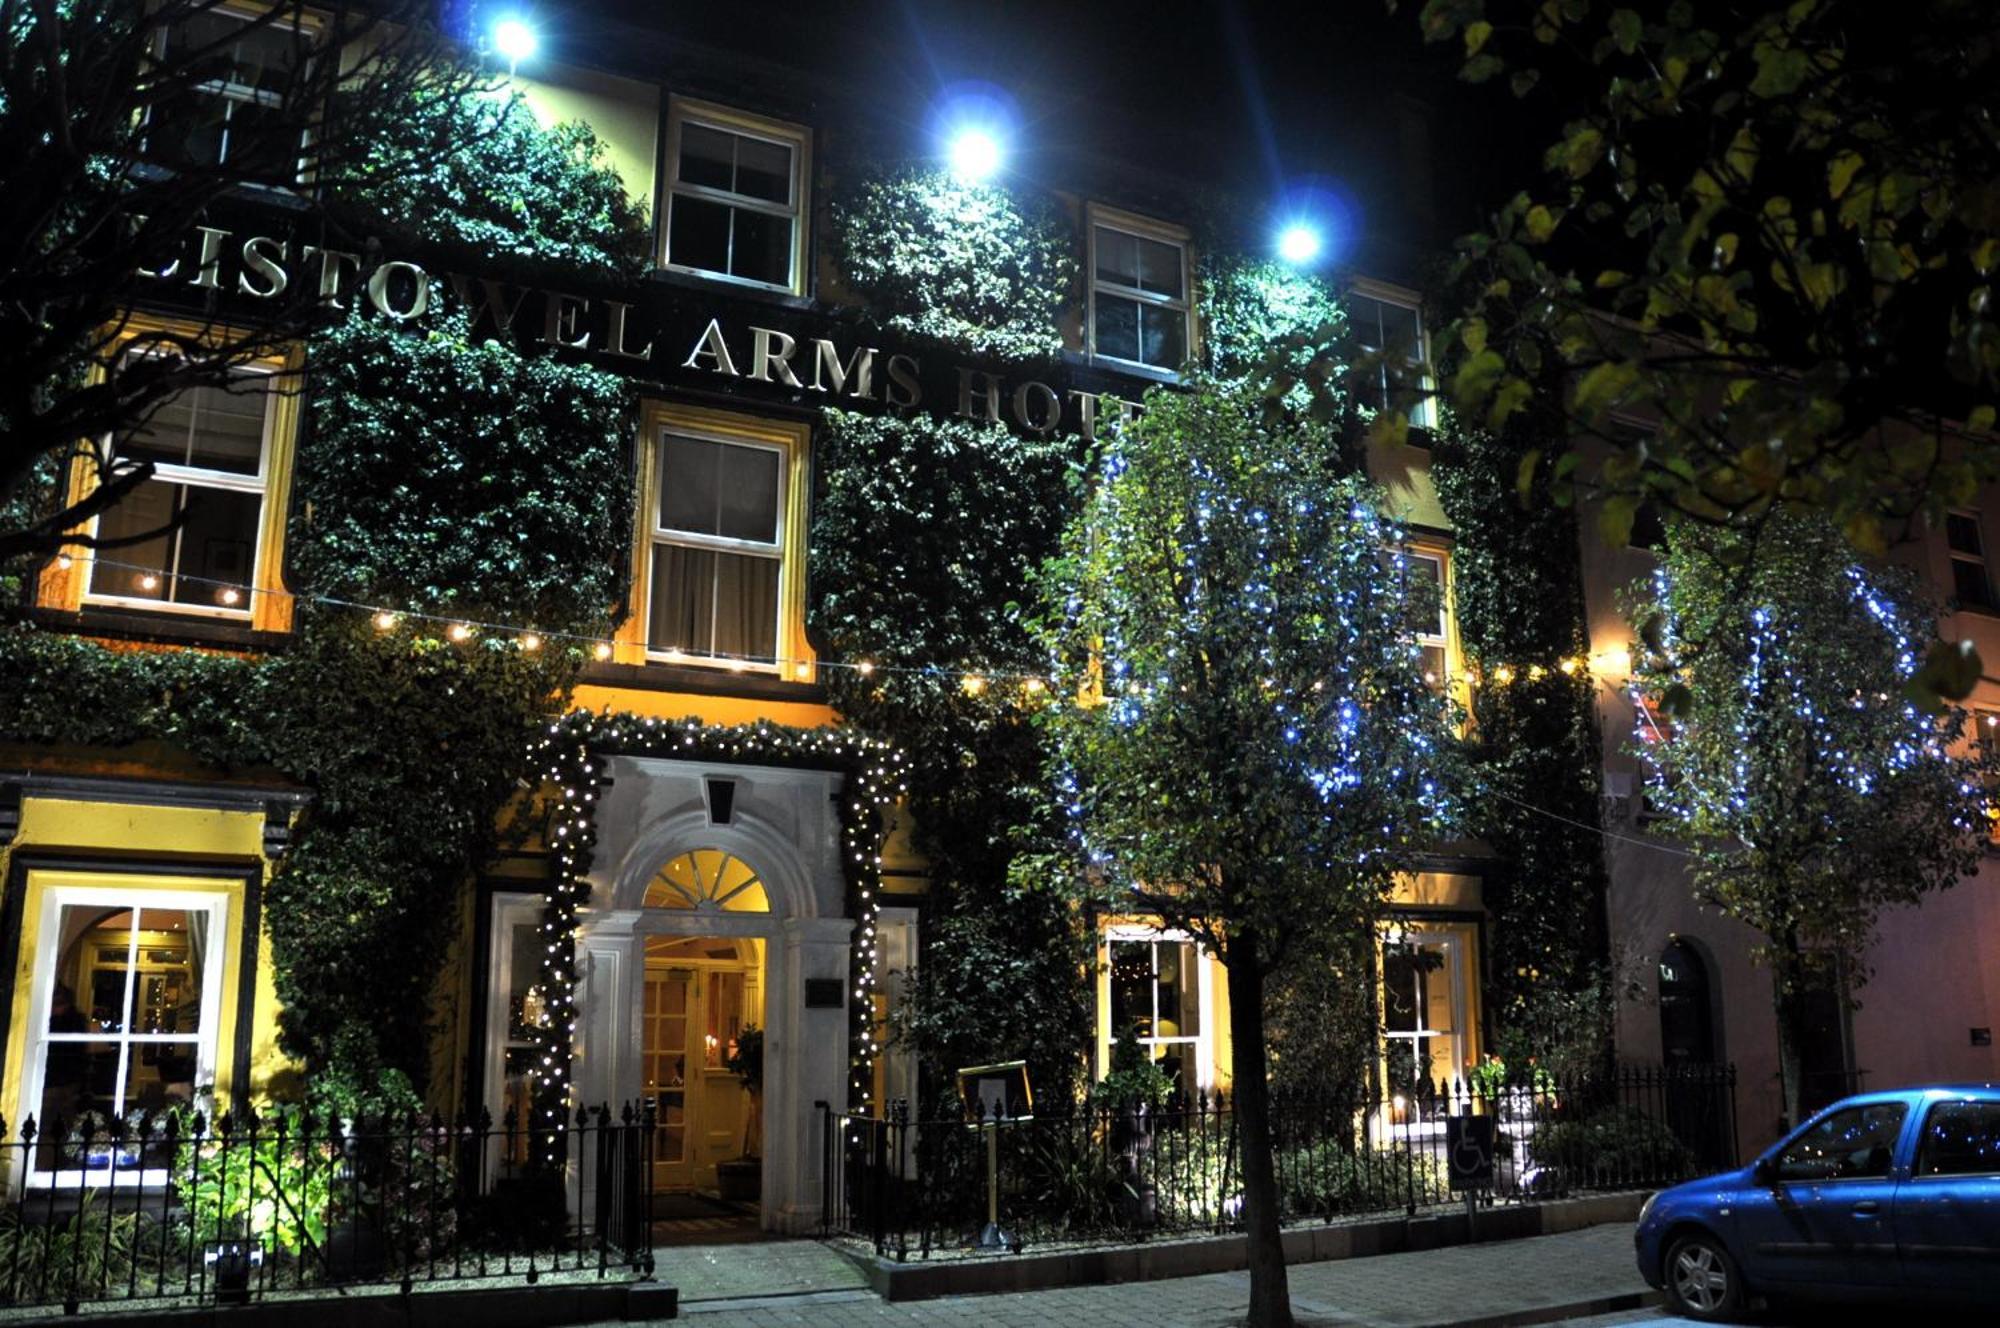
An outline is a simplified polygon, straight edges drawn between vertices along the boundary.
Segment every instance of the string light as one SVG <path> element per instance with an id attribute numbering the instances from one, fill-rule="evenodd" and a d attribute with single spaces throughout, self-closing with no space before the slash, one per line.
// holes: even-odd
<path id="1" fill-rule="evenodd" d="M 592 652 L 597 661 L 608 661 L 612 655 L 612 646 L 606 642 L 597 642 Z"/>
<path id="2" fill-rule="evenodd" d="M 538 650 L 542 644 L 542 640 L 539 634 L 531 631 L 523 634 L 519 639 L 519 646 L 523 651 L 532 652 Z"/>
<path id="3" fill-rule="evenodd" d="M 397 615 L 387 610 L 377 611 L 373 619 L 374 625 L 378 631 L 387 632 L 395 628 L 399 620 Z"/>
<path id="4" fill-rule="evenodd" d="M 463 642 L 470 638 L 472 631 L 471 627 L 463 622 L 455 622 L 448 630 L 448 634 L 454 642 Z"/>

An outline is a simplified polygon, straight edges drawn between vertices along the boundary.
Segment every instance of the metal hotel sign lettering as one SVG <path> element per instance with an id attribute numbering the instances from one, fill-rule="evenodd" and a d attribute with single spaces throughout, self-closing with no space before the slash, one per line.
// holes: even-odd
<path id="1" fill-rule="evenodd" d="M 1035 378 L 1011 382 L 986 369 L 957 364 L 948 383 L 929 382 L 916 356 L 858 344 L 845 347 L 830 336 L 805 336 L 744 321 L 732 330 L 720 315 L 693 313 L 678 302 L 646 310 L 640 303 L 447 272 L 441 281 L 418 262 L 390 258 L 367 268 L 362 254 L 257 234 L 237 242 L 235 231 L 203 225 L 183 245 L 179 256 L 140 275 L 187 290 L 266 301 L 284 298 L 299 282 L 313 283 L 315 297 L 336 310 L 362 305 L 397 323 L 422 319 L 440 299 L 453 299 L 471 312 L 473 328 L 558 350 L 598 356 L 629 367 L 647 366 L 800 393 L 818 393 L 844 404 L 875 404 L 892 411 L 938 410 L 941 400 L 960 418 L 1005 422 L 1039 435 L 1067 426 L 1093 438 L 1099 417 L 1135 413 L 1141 406 L 1110 392 L 1057 388 Z"/>

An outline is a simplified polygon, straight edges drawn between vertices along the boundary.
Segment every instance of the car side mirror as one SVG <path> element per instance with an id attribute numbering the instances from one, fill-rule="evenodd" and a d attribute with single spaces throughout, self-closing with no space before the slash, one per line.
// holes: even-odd
<path id="1" fill-rule="evenodd" d="M 1754 1182 L 1760 1186 L 1771 1187 L 1777 1183 L 1778 1171 L 1775 1161 L 1769 1157 L 1761 1157 L 1754 1163 L 1751 1174 Z"/>

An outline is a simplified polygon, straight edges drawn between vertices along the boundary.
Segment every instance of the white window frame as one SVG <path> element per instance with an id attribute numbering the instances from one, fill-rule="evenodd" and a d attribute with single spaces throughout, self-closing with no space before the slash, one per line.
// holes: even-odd
<path id="1" fill-rule="evenodd" d="M 1412 351 L 1422 363 L 1429 364 L 1428 342 L 1429 334 L 1422 299 L 1414 290 L 1365 277 L 1355 277 L 1350 281 L 1349 292 L 1384 304 L 1411 311 L 1415 316 L 1417 327 L 1417 342 Z M 1413 427 L 1430 428 L 1434 423 L 1434 401 L 1427 395 L 1410 410 L 1409 422 Z M 1435 387 L 1429 374 L 1424 374 L 1419 385 L 1428 391 Z M 1363 401 L 1362 405 L 1379 409 L 1377 403 Z M 1379 322 L 1375 337 L 1382 337 Z"/>
<path id="2" fill-rule="evenodd" d="M 1112 355 L 1098 349 L 1097 306 L 1100 291 L 1115 297 L 1180 312 L 1183 323 L 1183 358 L 1192 357 L 1196 353 L 1195 326 L 1191 296 L 1192 277 L 1188 234 L 1171 226 L 1092 205 L 1086 211 L 1086 290 L 1085 333 L 1090 359 L 1128 371 L 1169 381 L 1179 381 L 1179 366 L 1165 367 Z M 1098 228 L 1175 247 L 1179 255 L 1182 294 L 1178 299 L 1099 278 L 1097 260 Z"/>
<path id="3" fill-rule="evenodd" d="M 222 139 L 213 169 L 224 170 L 229 166 L 229 126 L 234 120 L 236 105 L 253 103 L 264 106 L 282 106 L 283 98 L 277 94 L 225 80 L 210 80 L 192 87 L 196 93 L 217 98 L 227 103 Z M 256 23 L 264 11 L 251 4 L 230 4 L 224 3 L 202 11 L 248 24 Z M 296 185 L 304 173 L 309 135 L 302 132 L 299 156 L 295 162 L 291 180 L 285 183 L 248 181 L 251 187 L 286 188 Z M 306 28 L 282 18 L 271 18 L 265 25 L 267 30 L 291 33 L 297 39 L 306 36 Z M 162 27 L 154 53 L 156 59 L 164 60 L 171 33 L 169 28 Z M 303 43 L 302 57 L 309 60 L 316 56 L 309 43 Z"/>
<path id="4" fill-rule="evenodd" d="M 665 164 L 666 200 L 659 236 L 660 265 L 667 270 L 745 287 L 795 295 L 804 293 L 806 267 L 805 232 L 809 211 L 806 205 L 808 187 L 809 131 L 802 127 L 750 116 L 720 106 L 674 97 L 670 102 Z M 673 261 L 671 246 L 673 205 L 680 196 L 789 220 L 792 229 L 788 280 L 784 283 L 766 282 Z M 680 178 L 682 131 L 688 123 L 720 133 L 766 142 L 787 149 L 791 164 L 788 203 L 782 204 L 709 186 L 685 183 Z"/>
<path id="5" fill-rule="evenodd" d="M 648 504 L 647 587 L 646 615 L 641 625 L 647 659 L 658 662 L 719 666 L 778 675 L 785 668 L 787 584 L 786 547 L 792 457 L 790 449 L 781 444 L 727 433 L 662 423 L 655 435 L 654 491 L 645 497 Z M 660 588 L 655 583 L 656 551 L 663 544 L 714 552 L 766 558 L 777 564 L 778 575 L 773 633 L 773 660 L 757 660 L 677 649 L 655 648 L 651 636 L 653 605 Z M 673 530 L 661 525 L 661 495 L 667 475 L 666 441 L 673 437 L 775 453 L 779 463 L 773 538 L 769 543 Z"/>
<path id="6" fill-rule="evenodd" d="M 1442 693 L 1448 693 L 1452 680 L 1453 662 L 1450 644 L 1451 603 L 1450 556 L 1448 551 L 1439 547 L 1406 543 L 1397 550 L 1406 560 L 1421 559 L 1435 564 L 1438 570 L 1437 587 L 1439 597 L 1434 631 L 1418 631 L 1413 636 L 1420 647 L 1440 650 L 1442 674 L 1431 683 Z"/>
<path id="7" fill-rule="evenodd" d="M 1980 509 L 1958 507 L 1949 509 L 1946 527 L 1942 533 L 1950 571 L 1949 593 L 1957 610 L 1991 614 L 2000 610 L 2000 594 L 1996 594 L 1983 519 Z M 1967 605 L 1958 599 L 1956 566 L 1960 562 L 1978 567 L 1987 590 L 1985 602 Z M 1952 547 L 1948 523 L 1950 516 L 1971 521 L 1979 546 L 1978 553 L 1964 552 Z"/>
<path id="8" fill-rule="evenodd" d="M 1386 924 L 1378 934 L 1384 970 L 1383 981 L 1386 992 L 1388 947 L 1396 944 L 1438 948 L 1445 952 L 1444 970 L 1449 983 L 1449 999 L 1456 1027 L 1447 1031 L 1428 1028 L 1425 1007 L 1418 1005 L 1419 1028 L 1409 1032 L 1382 1030 L 1385 1066 L 1389 1047 L 1398 1041 L 1409 1042 L 1448 1040 L 1452 1050 L 1451 1063 L 1442 1079 L 1455 1082 L 1465 1073 L 1465 1053 L 1469 1045 L 1472 1012 L 1469 996 L 1469 955 L 1466 951 L 1466 937 L 1460 929 L 1449 926 L 1428 926 L 1415 919 L 1395 919 Z M 1434 1059 L 1425 1073 L 1434 1084 L 1440 1079 Z"/>
<path id="9" fill-rule="evenodd" d="M 224 975 L 234 956 L 229 930 L 229 897 L 226 893 L 149 888 L 141 884 L 128 887 L 49 885 L 41 896 L 23 1074 L 22 1116 L 39 1112 L 46 1076 L 46 1052 L 52 1040 L 119 1043 L 122 1047 L 169 1042 L 195 1045 L 197 1058 L 194 1079 L 197 1093 L 215 1084 Z M 50 1035 L 48 1028 L 63 907 L 91 905 L 132 908 L 135 946 L 140 911 L 148 909 L 206 910 L 209 914 L 210 951 L 203 976 L 201 1028 L 192 1035 L 139 1035 L 124 1033 Z M 47 1170 L 39 1166 L 40 1144 L 29 1152 L 25 1181 L 31 1188 L 80 1189 L 112 1185 L 114 1174 L 121 1185 L 165 1186 L 169 1178 L 166 1168 L 86 1168 Z M 128 961 L 128 974 L 137 971 Z"/>
<path id="10" fill-rule="evenodd" d="M 499 1114 L 504 1104 L 506 1052 L 511 1048 L 528 1045 L 509 1038 L 509 1001 L 513 983 L 511 939 L 515 927 L 526 925 L 540 928 L 547 903 L 540 894 L 496 892 L 489 903 L 488 950 L 488 991 L 486 1000 L 484 1098 L 479 1107 L 492 1115 L 495 1130 L 505 1139 L 506 1123 Z M 486 1160 L 490 1180 L 504 1164 L 503 1148 L 488 1148 Z"/>
<path id="11" fill-rule="evenodd" d="M 1209 1092 L 1215 1088 L 1214 1039 L 1215 1009 L 1212 963 L 1198 940 L 1184 931 L 1133 924 L 1115 924 L 1105 928 L 1099 947 L 1099 960 L 1107 974 L 1111 971 L 1111 945 L 1117 942 L 1189 944 L 1194 947 L 1200 1029 L 1193 1037 L 1139 1037 L 1138 1042 L 1149 1049 L 1160 1046 L 1191 1047 L 1195 1064 L 1192 1087 L 1196 1091 Z M 1114 1046 L 1122 1031 L 1111 1025 L 1112 1010 L 1108 985 L 1099 1018 L 1100 1027 L 1108 1031 L 1106 1059 L 1099 1076 L 1109 1072 L 1109 1047 Z"/>
<path id="12" fill-rule="evenodd" d="M 275 370 L 260 364 L 235 366 L 231 374 L 255 375 L 266 381 L 256 390 L 262 401 L 262 422 L 258 467 L 254 474 L 244 475 L 179 464 L 155 462 L 154 481 L 258 495 L 258 518 L 240 605 L 204 604 L 103 593 L 93 589 L 97 564 L 96 550 L 92 550 L 88 568 L 84 569 L 82 600 L 84 604 L 175 614 L 248 621 L 253 617 L 255 595 L 262 593 L 257 585 L 267 523 L 268 481 L 277 415 L 274 392 Z M 105 435 L 100 444 L 103 455 L 114 455 L 115 435 Z M 91 534 L 95 536 L 101 516 L 91 519 Z M 170 532 L 167 539 L 177 538 L 184 526 Z M 113 562 L 119 550 L 106 550 Z"/>

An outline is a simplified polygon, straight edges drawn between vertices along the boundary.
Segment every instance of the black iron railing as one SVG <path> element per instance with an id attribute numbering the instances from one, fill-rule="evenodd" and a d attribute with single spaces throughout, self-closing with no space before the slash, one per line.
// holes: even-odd
<path id="1" fill-rule="evenodd" d="M 401 1288 L 516 1276 L 531 1283 L 551 1273 L 650 1276 L 653 1125 L 650 1107 L 586 1108 L 552 1131 L 495 1122 L 484 1112 L 454 1116 L 405 1112 L 349 1116 L 282 1106 L 209 1118 L 185 1108 L 113 1118 L 97 1113 L 0 1129 L 0 1304 L 78 1306 L 107 1299 L 235 1304 L 275 1294 L 369 1285 Z"/>
<path id="2" fill-rule="evenodd" d="M 1241 1145 L 1233 1103 L 1220 1095 L 1178 1100 L 1157 1108 L 1081 1106 L 1064 1114 L 995 1123 L 950 1104 L 918 1115 L 899 1102 L 881 1118 L 823 1112 L 823 1232 L 865 1237 L 879 1253 L 902 1259 L 969 1244 L 986 1232 L 989 1204 L 997 1200 L 998 1225 L 1011 1243 L 1142 1238 L 1150 1234 L 1232 1230 L 1241 1221 Z M 1633 1067 L 1561 1083 L 1542 1073 L 1517 1083 L 1436 1084 L 1408 1093 L 1327 1099 L 1283 1095 L 1273 1102 L 1272 1124 L 1281 1221 L 1304 1222 L 1417 1211 L 1462 1200 L 1449 1172 L 1453 1116 L 1492 1120 L 1491 1176 L 1471 1186 L 1483 1202 L 1518 1202 L 1576 1193 L 1663 1185 L 1736 1164 L 1735 1075 L 1732 1066 Z"/>

